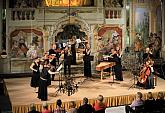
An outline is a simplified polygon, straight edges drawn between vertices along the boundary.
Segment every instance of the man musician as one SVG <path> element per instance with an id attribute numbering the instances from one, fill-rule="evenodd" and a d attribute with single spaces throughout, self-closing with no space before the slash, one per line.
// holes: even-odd
<path id="1" fill-rule="evenodd" d="M 59 65 L 59 60 L 60 52 L 62 51 L 58 50 L 58 49 L 56 44 L 52 44 L 52 47 L 49 51 L 49 57 L 50 63 L 52 67 L 53 69 L 54 67 L 54 71 L 55 70 L 57 66 L 57 62 Z M 54 80 L 54 76 L 56 75 L 52 74 L 52 80 Z"/>
<path id="2" fill-rule="evenodd" d="M 62 52 L 63 55 L 64 53 L 64 75 L 67 75 L 67 70 L 70 77 L 71 73 L 71 56 L 68 46 L 66 46 Z"/>

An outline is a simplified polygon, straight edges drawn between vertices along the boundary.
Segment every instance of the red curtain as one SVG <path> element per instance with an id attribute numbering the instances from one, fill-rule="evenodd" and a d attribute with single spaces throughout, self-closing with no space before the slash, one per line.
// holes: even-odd
<path id="1" fill-rule="evenodd" d="M 13 30 L 15 31 L 11 32 L 10 37 L 14 37 L 18 35 L 20 31 L 27 33 L 33 33 L 39 36 L 43 36 L 43 35 L 42 31 L 39 31 L 35 29 L 21 29 L 17 30 Z"/>

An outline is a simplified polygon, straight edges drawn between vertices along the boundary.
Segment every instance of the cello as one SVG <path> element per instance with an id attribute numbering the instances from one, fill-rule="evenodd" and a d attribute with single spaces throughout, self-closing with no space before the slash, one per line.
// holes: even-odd
<path id="1" fill-rule="evenodd" d="M 150 68 L 151 61 L 149 60 L 151 59 L 147 60 L 142 69 L 140 72 L 139 83 L 143 84 L 144 85 L 145 84 L 148 77 L 149 75 L 150 77 L 151 71 L 151 66 Z"/>

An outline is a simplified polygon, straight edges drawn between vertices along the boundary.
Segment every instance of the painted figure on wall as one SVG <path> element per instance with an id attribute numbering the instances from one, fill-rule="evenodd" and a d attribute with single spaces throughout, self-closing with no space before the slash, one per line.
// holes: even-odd
<path id="1" fill-rule="evenodd" d="M 43 51 L 42 53 L 43 47 L 43 40 L 42 36 L 40 36 L 34 33 L 34 35 L 31 31 L 33 30 L 26 29 L 28 30 L 23 29 L 25 30 L 16 30 L 11 33 L 11 57 L 14 58 L 25 58 L 27 57 L 33 59 L 37 57 L 39 57 L 39 55 L 42 55 Z M 35 31 L 36 33 L 38 32 L 36 31 Z"/>
<path id="2" fill-rule="evenodd" d="M 116 50 L 118 50 L 119 53 L 122 47 L 122 31 L 119 27 L 115 27 L 107 26 L 106 27 L 102 27 L 98 32 L 98 36 L 102 38 L 97 39 L 97 44 L 98 58 L 99 56 L 98 60 L 101 60 L 104 54 L 105 55 L 109 55 L 110 51 L 112 48 Z M 121 54 L 120 52 L 119 54 Z"/>

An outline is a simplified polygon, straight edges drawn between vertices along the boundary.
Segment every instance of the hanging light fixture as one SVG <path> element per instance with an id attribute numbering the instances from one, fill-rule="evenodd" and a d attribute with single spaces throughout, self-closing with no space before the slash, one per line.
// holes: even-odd
<path id="1" fill-rule="evenodd" d="M 70 23 L 70 19 L 71 21 L 70 14 L 70 7 L 71 9 L 70 4 L 70 0 L 69 1 L 69 8 L 68 6 L 69 10 L 68 8 L 69 14 L 69 25 Z"/>
<path id="2" fill-rule="evenodd" d="M 45 21 L 45 5 L 44 8 L 44 12 L 43 10 L 44 16 L 44 24 L 43 29 L 46 30 Z"/>

